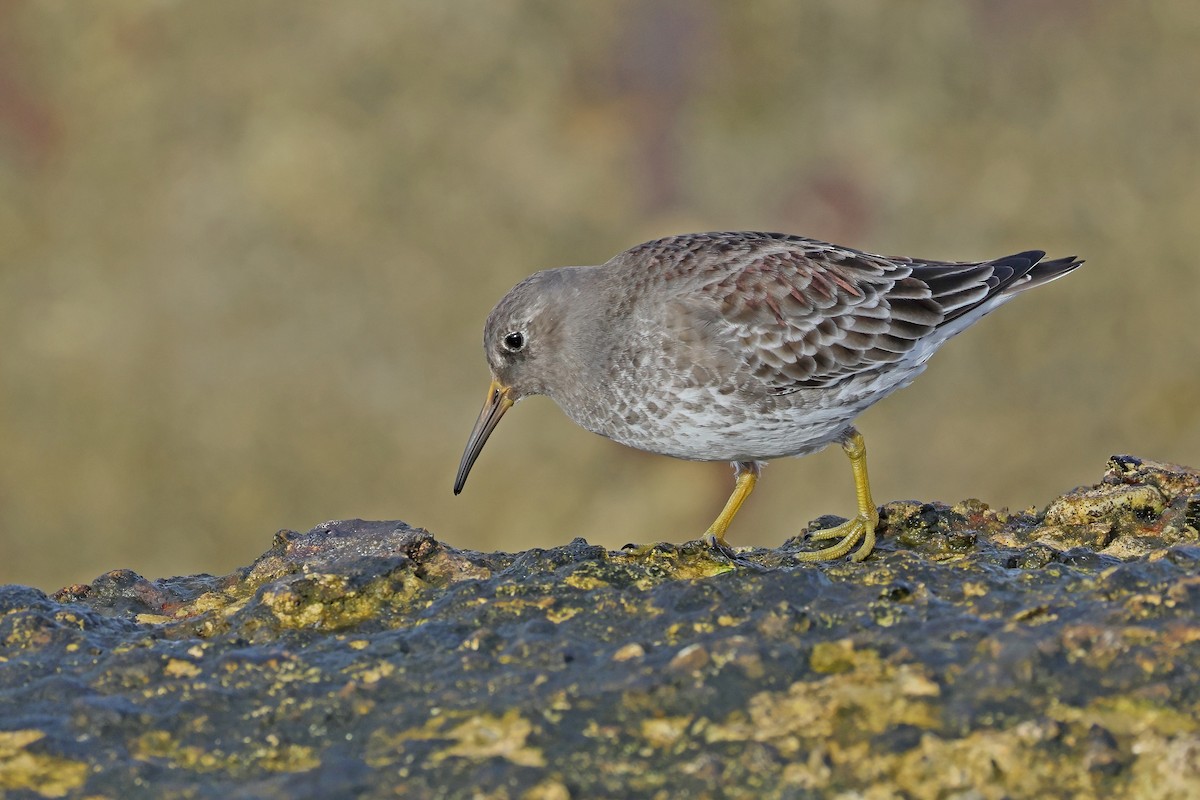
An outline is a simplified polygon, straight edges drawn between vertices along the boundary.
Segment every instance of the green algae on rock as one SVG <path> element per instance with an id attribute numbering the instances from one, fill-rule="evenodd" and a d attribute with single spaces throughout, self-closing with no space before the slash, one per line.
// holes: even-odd
<path id="1" fill-rule="evenodd" d="M 647 797 L 962 796 L 1194 797 L 1200 787 L 1200 472 L 1117 456 L 1100 483 L 1056 498 L 1042 513 L 997 511 L 974 499 L 956 504 L 897 502 L 882 507 L 879 549 L 865 563 L 800 564 L 802 541 L 726 554 L 691 542 L 614 553 L 580 540 L 553 549 L 491 554 L 458 550 L 403 522 L 330 522 L 307 533 L 282 532 L 257 562 L 232 574 L 152 581 L 118 570 L 49 596 L 28 587 L 0 587 L 0 796 L 207 798 L 250 797 Z"/>

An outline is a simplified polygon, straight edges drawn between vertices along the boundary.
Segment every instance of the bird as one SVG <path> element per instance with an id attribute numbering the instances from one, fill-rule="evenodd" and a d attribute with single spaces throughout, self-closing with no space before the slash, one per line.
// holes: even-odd
<path id="1" fill-rule="evenodd" d="M 941 345 L 1020 293 L 1063 277 L 1084 263 L 1072 256 L 1045 261 L 1045 251 L 1030 250 L 986 261 L 944 261 L 878 255 L 798 235 L 751 231 L 680 234 L 636 245 L 598 266 L 560 267 L 539 271 L 517 284 L 495 306 L 485 322 L 483 342 L 492 380 L 458 466 L 453 489 L 458 496 L 488 437 L 511 406 L 532 395 L 549 396 L 573 422 L 590 431 L 636 449 L 680 459 L 732 462 L 735 486 L 722 510 L 701 538 L 713 547 L 728 548 L 725 532 L 758 481 L 765 461 L 803 456 L 839 443 L 850 461 L 858 513 L 844 523 L 809 535 L 814 541 L 835 540 L 832 545 L 798 553 L 799 561 L 824 561 L 851 554 L 851 561 L 865 560 L 875 546 L 879 514 L 871 495 L 864 438 L 852 422 L 868 407 L 915 380 Z"/>

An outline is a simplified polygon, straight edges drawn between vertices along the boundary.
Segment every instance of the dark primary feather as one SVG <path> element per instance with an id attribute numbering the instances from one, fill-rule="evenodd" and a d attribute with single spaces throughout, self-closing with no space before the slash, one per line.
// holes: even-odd
<path id="1" fill-rule="evenodd" d="M 950 262 L 884 257 L 797 236 L 766 233 L 719 233 L 678 236 L 647 243 L 623 254 L 626 264 L 639 266 L 650 273 L 669 272 L 674 280 L 693 285 L 698 302 L 716 302 L 719 318 L 753 372 L 774 394 L 833 385 L 851 376 L 902 360 L 925 337 L 943 338 L 957 331 L 942 327 L 990 302 L 1059 277 L 1082 263 L 1072 257 L 1043 262 L 1044 251 L 1032 250 L 985 262 Z"/>

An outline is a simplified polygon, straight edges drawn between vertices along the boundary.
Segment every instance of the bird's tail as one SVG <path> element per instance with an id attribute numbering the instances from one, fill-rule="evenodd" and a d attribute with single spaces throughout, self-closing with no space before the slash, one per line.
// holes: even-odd
<path id="1" fill-rule="evenodd" d="M 1046 255 L 1044 251 L 1033 250 L 994 260 L 990 264 L 997 269 L 995 274 L 1002 275 L 1006 268 L 1013 270 L 1007 280 L 1003 280 L 995 293 L 1010 296 L 1055 280 L 1078 268 L 1084 262 L 1072 255 L 1047 261 L 1042 260 Z"/>
<path id="2" fill-rule="evenodd" d="M 1045 251 L 1031 250 L 983 262 L 927 262 L 914 267 L 913 274 L 928 285 L 934 297 L 943 307 L 944 317 L 935 329 L 936 333 L 928 338 L 927 347 L 917 349 L 923 361 L 943 342 L 965 329 L 984 316 L 1026 290 L 1048 283 L 1069 273 L 1084 262 L 1073 256 L 1044 261 Z"/>

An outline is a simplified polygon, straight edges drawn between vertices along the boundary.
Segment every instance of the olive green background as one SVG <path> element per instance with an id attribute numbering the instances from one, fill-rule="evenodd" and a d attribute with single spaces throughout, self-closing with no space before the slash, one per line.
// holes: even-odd
<path id="1" fill-rule="evenodd" d="M 946 347 L 920 381 L 863 415 L 877 502 L 908 497 L 1029 507 L 1099 477 L 1110 453 L 1200 463 L 1200 6 L 1189 2 L 700 2 L 105 2 L 1 2 L 0 14 L 0 580 L 52 588 L 122 566 L 153 576 L 230 570 L 263 552 L 278 527 L 305 528 L 334 517 L 401 518 L 459 547 L 519 549 L 585 538 L 603 544 L 695 537 L 707 526 L 732 485 L 728 465 L 678 462 L 629 450 L 577 429 L 545 398 L 520 404 L 490 440 L 462 497 L 450 493 L 455 466 L 488 382 L 479 339 L 487 310 L 517 279 L 546 266 L 595 263 L 650 237 L 704 229 L 765 229 L 801 233 L 877 252 L 955 259 L 989 258 L 1033 247 L 1087 258 L 1085 268 L 1004 308 Z M 802 460 L 775 461 L 729 534 L 734 543 L 777 544 L 816 516 L 853 510 L 850 471 L 837 448 Z"/>

